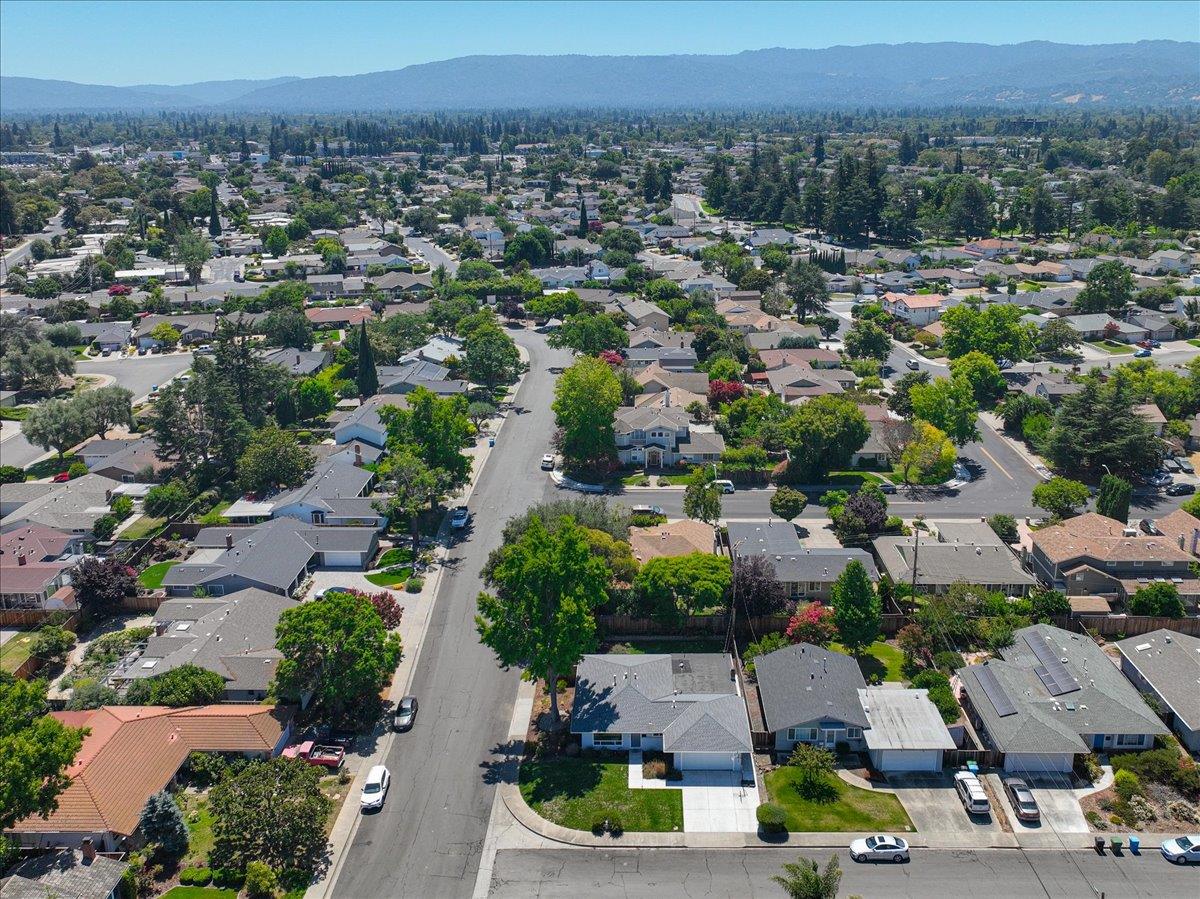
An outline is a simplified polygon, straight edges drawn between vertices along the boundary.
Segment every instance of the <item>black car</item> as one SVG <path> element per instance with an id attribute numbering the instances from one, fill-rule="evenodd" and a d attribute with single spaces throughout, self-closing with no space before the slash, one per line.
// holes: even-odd
<path id="1" fill-rule="evenodd" d="M 1195 485 L 1190 483 L 1174 483 L 1166 487 L 1164 492 L 1168 495 L 1173 496 L 1191 495 L 1195 493 Z"/>
<path id="2" fill-rule="evenodd" d="M 418 710 L 418 702 L 415 696 L 404 696 L 396 707 L 393 719 L 393 729 L 397 731 L 407 731 L 413 726 Z"/>

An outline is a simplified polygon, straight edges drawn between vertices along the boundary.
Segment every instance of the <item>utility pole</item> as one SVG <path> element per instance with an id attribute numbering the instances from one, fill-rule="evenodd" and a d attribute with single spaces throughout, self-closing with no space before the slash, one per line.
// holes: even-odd
<path id="1" fill-rule="evenodd" d="M 731 571 L 732 575 L 730 611 L 727 627 L 726 639 L 724 649 L 725 653 L 732 654 L 734 649 L 734 626 L 736 615 L 736 568 L 739 548 L 746 541 L 742 539 L 735 542 L 731 547 Z"/>
<path id="2" fill-rule="evenodd" d="M 911 578 L 910 591 L 910 606 L 915 607 L 916 599 L 917 572 L 919 552 L 919 542 L 920 528 L 914 527 L 914 553 Z"/>

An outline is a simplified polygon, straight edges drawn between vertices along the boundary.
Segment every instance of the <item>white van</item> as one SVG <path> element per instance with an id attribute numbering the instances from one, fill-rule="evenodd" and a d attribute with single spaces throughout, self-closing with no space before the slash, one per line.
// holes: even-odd
<path id="1" fill-rule="evenodd" d="M 731 494 L 735 492 L 735 488 L 733 482 L 727 479 L 720 479 L 713 482 L 721 491 L 722 494 Z"/>
<path id="2" fill-rule="evenodd" d="M 965 810 L 971 814 L 990 815 L 990 803 L 987 795 L 981 783 L 976 775 L 968 771 L 961 771 L 954 774 L 955 787 Z"/>

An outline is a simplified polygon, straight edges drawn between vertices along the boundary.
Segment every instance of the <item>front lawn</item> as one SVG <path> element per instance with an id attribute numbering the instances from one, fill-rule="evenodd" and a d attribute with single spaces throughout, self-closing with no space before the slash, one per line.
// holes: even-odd
<path id="1" fill-rule="evenodd" d="M 153 564 L 142 571 L 138 577 L 139 583 L 144 587 L 151 590 L 155 590 L 161 587 L 163 579 L 167 571 L 178 563 L 177 561 L 166 561 Z"/>
<path id="2" fill-rule="evenodd" d="M 32 631 L 18 633 L 0 647 L 0 670 L 9 674 L 13 673 L 29 658 L 35 635 Z"/>
<path id="3" fill-rule="evenodd" d="M 56 455 L 30 465 L 25 468 L 27 478 L 35 480 L 51 477 L 68 469 L 73 462 L 82 462 L 81 457 L 71 454 L 67 454 L 60 460 Z"/>
<path id="4" fill-rule="evenodd" d="M 385 551 L 381 556 L 375 567 L 383 569 L 406 564 L 411 563 L 413 556 L 411 548 L 393 547 Z"/>
<path id="5" fill-rule="evenodd" d="M 865 679 L 870 683 L 878 681 L 903 681 L 902 669 L 903 663 L 903 653 L 895 647 L 883 641 L 875 641 L 859 659 L 859 665 Z M 837 642 L 830 644 L 830 649 L 844 653 L 848 652 Z"/>
<path id="6" fill-rule="evenodd" d="M 384 571 L 373 572 L 365 575 L 366 580 L 377 586 L 386 587 L 400 585 L 406 582 L 412 575 L 413 571 L 411 567 L 404 566 Z"/>
<path id="7" fill-rule="evenodd" d="M 588 831 L 597 823 L 607 819 L 620 824 L 625 831 L 660 832 L 681 831 L 683 827 L 682 795 L 678 789 L 629 789 L 628 784 L 628 766 L 625 754 L 587 752 L 580 758 L 558 757 L 540 761 L 524 761 L 520 767 L 520 789 L 523 797 L 532 809 L 544 818 L 567 828 Z"/>
<path id="8" fill-rule="evenodd" d="M 679 473 L 675 472 L 665 472 L 647 473 L 643 471 L 637 471 L 630 474 L 623 474 L 620 478 L 620 483 L 625 486 L 639 486 L 643 480 L 648 479 L 652 486 L 658 486 L 660 481 L 665 481 L 672 485 L 686 485 L 690 476 L 690 472 Z"/>
<path id="9" fill-rule="evenodd" d="M 852 470 L 830 472 L 826 480 L 821 483 L 835 488 L 848 487 L 861 487 L 870 484 L 880 485 L 886 482 L 880 475 L 870 471 Z"/>
<path id="10" fill-rule="evenodd" d="M 237 899 L 238 891 L 230 889 L 223 889 L 212 887 L 176 886 L 160 897 L 160 899 Z"/>
<path id="11" fill-rule="evenodd" d="M 799 770 L 793 767 L 784 766 L 766 773 L 765 784 L 771 801 L 782 807 L 786 813 L 786 829 L 792 832 L 910 832 L 914 829 L 908 816 L 894 794 L 866 790 L 851 785 L 837 777 L 830 777 L 829 781 L 836 794 L 836 800 L 826 803 L 816 802 L 803 798 L 797 790 Z"/>
<path id="12" fill-rule="evenodd" d="M 1116 341 L 1110 340 L 1099 340 L 1095 341 L 1085 341 L 1089 346 L 1113 354 L 1131 354 L 1135 352 L 1135 348 L 1130 345 Z"/>

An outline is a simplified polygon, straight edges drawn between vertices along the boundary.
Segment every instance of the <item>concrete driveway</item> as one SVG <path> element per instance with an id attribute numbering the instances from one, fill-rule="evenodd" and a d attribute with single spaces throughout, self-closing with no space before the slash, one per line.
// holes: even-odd
<path id="1" fill-rule="evenodd" d="M 1060 833 L 1088 833 L 1091 829 L 1083 814 L 1076 791 L 1060 779 L 1022 776 L 1036 800 L 1041 816 L 1040 822 L 1019 821 L 997 775 L 987 775 L 993 779 L 993 794 L 999 797 L 1001 804 L 1011 823 L 1014 832 L 1041 831 Z"/>
<path id="2" fill-rule="evenodd" d="M 756 810 L 760 799 L 757 786 L 743 786 L 740 773 L 728 771 L 684 771 L 680 780 L 648 780 L 642 777 L 643 752 L 635 750 L 629 753 L 628 784 L 631 789 L 677 789 L 681 790 L 684 827 L 684 831 L 715 833 L 755 832 L 757 828 Z"/>
<path id="3" fill-rule="evenodd" d="M 953 786 L 952 777 L 949 773 L 908 773 L 904 774 L 889 774 L 887 779 L 912 821 L 917 832 L 923 834 L 982 834 L 1002 831 L 994 809 L 991 818 L 967 815 Z"/>

